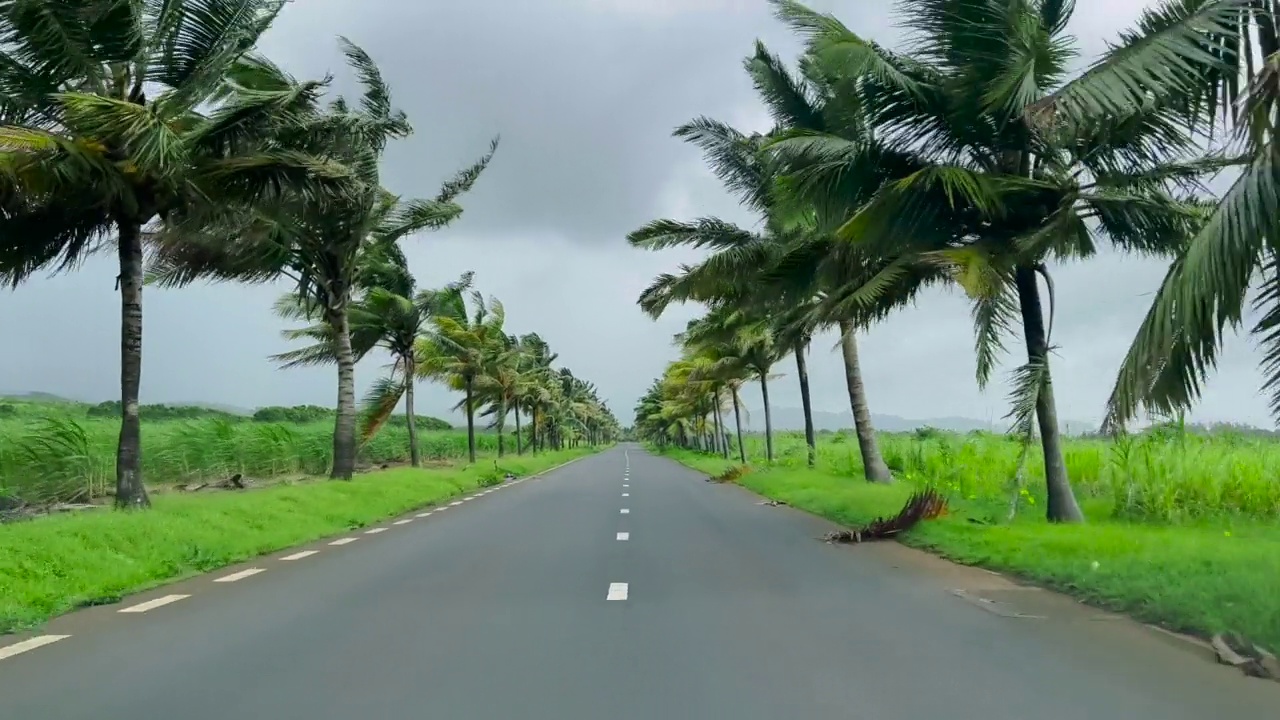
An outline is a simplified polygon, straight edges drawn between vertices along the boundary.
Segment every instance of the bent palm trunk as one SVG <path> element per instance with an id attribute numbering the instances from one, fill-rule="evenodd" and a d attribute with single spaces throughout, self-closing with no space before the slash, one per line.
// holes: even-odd
<path id="1" fill-rule="evenodd" d="M 866 480 L 870 482 L 883 483 L 891 483 L 893 478 L 879 450 L 862 379 L 857 345 L 852 324 L 841 321 L 840 326 L 842 337 L 841 347 L 844 362 L 847 387 Z"/>
<path id="2" fill-rule="evenodd" d="M 338 395 L 333 444 L 333 462 L 330 477 L 334 479 L 350 480 L 354 474 L 356 458 L 356 407 L 354 377 L 355 360 L 350 338 L 349 318 L 345 304 L 330 312 L 330 319 L 335 333 L 336 345 L 336 358 L 338 369 Z"/>
<path id="3" fill-rule="evenodd" d="M 741 418 L 740 405 L 737 390 L 733 388 L 732 395 L 738 448 L 740 457 L 740 462 L 745 465 L 747 462 L 743 440 Z"/>
<path id="4" fill-rule="evenodd" d="M 419 467 L 421 463 L 420 451 L 417 439 L 414 400 L 415 369 L 412 357 L 405 357 L 405 381 L 406 417 L 410 450 L 410 461 L 412 467 Z"/>
<path id="5" fill-rule="evenodd" d="M 1037 395 L 1036 410 L 1044 458 L 1047 498 L 1046 517 L 1051 522 L 1084 522 L 1084 516 L 1073 494 L 1063 456 L 1055 400 L 1049 373 L 1047 339 L 1034 266 L 1020 265 L 1015 269 L 1015 282 L 1018 292 L 1028 360 L 1043 363 L 1043 384 Z"/>
<path id="6" fill-rule="evenodd" d="M 465 386 L 465 408 L 467 420 L 467 430 L 469 462 L 474 465 L 476 461 L 476 452 L 474 422 L 473 401 L 473 376 L 467 375 L 464 380 Z"/>
<path id="7" fill-rule="evenodd" d="M 807 449 L 807 461 L 808 467 L 813 468 L 816 462 L 816 442 L 807 365 L 805 354 L 808 342 L 798 342 L 794 349 L 801 394 L 802 405 L 804 418 L 804 426 Z"/>
<path id="8" fill-rule="evenodd" d="M 143 255 L 141 239 L 141 223 L 128 219 L 117 221 L 118 237 L 119 287 L 121 295 L 121 426 L 117 449 L 115 506 L 124 509 L 145 508 L 150 506 L 141 471 L 141 448 L 139 402 L 142 355 L 142 309 Z"/>

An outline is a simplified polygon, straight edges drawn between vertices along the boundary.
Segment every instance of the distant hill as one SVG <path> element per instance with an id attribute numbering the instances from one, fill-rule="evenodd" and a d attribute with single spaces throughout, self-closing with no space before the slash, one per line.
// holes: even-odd
<path id="1" fill-rule="evenodd" d="M 79 401 L 67 398 L 50 393 L 40 392 L 13 393 L 0 393 L 0 399 L 5 399 L 29 402 L 56 403 L 78 403 Z"/>
<path id="2" fill-rule="evenodd" d="M 968 432 L 976 430 L 1003 432 L 1008 429 L 1009 422 L 1000 418 L 990 422 L 969 418 L 952 416 L 920 419 L 910 419 L 895 415 L 872 413 L 872 423 L 879 432 L 908 432 L 919 428 L 928 427 L 955 432 Z M 772 413 L 773 428 L 780 430 L 801 430 L 805 427 L 802 408 L 774 407 Z M 852 412 L 840 413 L 817 411 L 814 415 L 814 425 L 817 430 L 838 430 L 853 428 Z M 1091 423 L 1065 420 L 1063 430 L 1069 434 L 1081 434 L 1093 431 L 1097 426 Z M 762 431 L 764 423 L 763 410 L 752 409 L 749 420 L 743 423 L 755 431 Z"/>

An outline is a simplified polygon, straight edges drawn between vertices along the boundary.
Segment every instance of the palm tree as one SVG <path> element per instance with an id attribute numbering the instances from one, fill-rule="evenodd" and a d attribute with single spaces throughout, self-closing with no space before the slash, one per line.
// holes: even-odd
<path id="1" fill-rule="evenodd" d="M 150 505 L 142 478 L 138 398 L 141 374 L 143 254 L 144 227 L 156 220 L 165 221 L 200 204 L 253 204 L 270 201 L 283 190 L 315 194 L 343 178 L 341 169 L 307 155 L 275 149 L 262 140 L 280 132 L 313 104 L 322 83 L 303 83 L 253 94 L 239 93 L 226 78 L 258 63 L 248 54 L 285 3 L 281 0 L 202 0 L 195 9 L 186 3 L 51 3 L 38 0 L 13 0 L 0 7 L 5 47 L 0 82 L 0 281 L 15 286 L 42 269 L 69 270 L 98 248 L 115 245 L 119 266 L 116 284 L 121 296 L 121 424 L 116 463 L 116 506 L 138 508 Z"/>
<path id="2" fill-rule="evenodd" d="M 552 365 L 558 356 L 550 351 L 548 344 L 537 333 L 530 333 L 519 337 L 519 343 L 524 351 L 524 359 L 528 366 L 526 372 L 527 382 L 520 387 L 514 408 L 518 435 L 520 431 L 520 410 L 523 406 L 530 416 L 530 433 L 529 446 L 535 454 L 539 449 L 539 415 L 541 411 L 545 417 L 545 410 L 553 398 L 554 373 Z"/>
<path id="3" fill-rule="evenodd" d="M 459 296 L 441 304 L 432 320 L 434 330 L 432 334 L 417 341 L 416 357 L 421 358 L 417 369 L 419 377 L 444 381 L 450 388 L 464 392 L 462 404 L 467 420 L 468 448 L 469 462 L 476 463 L 475 429 L 476 381 L 484 375 L 491 357 L 507 341 L 504 333 L 505 311 L 503 305 L 495 298 L 486 299 L 477 290 L 470 293 L 472 309 L 469 315 L 465 300 Z"/>
<path id="4" fill-rule="evenodd" d="M 1029 440 L 1038 428 L 1044 459 L 1050 521 L 1083 521 L 1066 473 L 1048 360 L 1053 300 L 1047 261 L 1088 257 L 1096 252 L 1098 236 L 1124 251 L 1171 255 L 1181 249 L 1204 221 L 1206 204 L 1196 198 L 1201 179 L 1232 161 L 1203 155 L 1184 122 L 1204 104 L 1160 89 L 1202 75 L 1213 56 L 1200 45 L 1215 33 L 1231 31 L 1242 2 L 1173 3 L 1147 12 L 1139 27 L 1082 75 L 1068 80 L 1067 66 L 1076 49 L 1065 32 L 1073 4 L 1040 0 L 993 4 L 982 0 L 919 0 L 901 3 L 904 19 L 917 32 L 904 52 L 892 52 L 856 35 L 832 16 L 816 13 L 792 0 L 772 0 L 780 17 L 804 36 L 806 72 L 829 80 L 848 101 L 863 107 L 876 133 L 874 144 L 854 142 L 831 133 L 806 131 L 778 141 L 771 148 L 789 166 L 805 168 L 784 178 L 793 192 L 817 204 L 832 201 L 839 178 L 863 177 L 882 169 L 890 156 L 896 176 L 883 183 L 835 232 L 838 239 L 859 244 L 868 255 L 932 265 L 948 272 L 973 300 L 980 385 L 986 382 L 1006 339 L 1021 324 L 1028 362 L 1015 372 L 1014 425 Z M 1046 322 L 1038 280 L 1043 276 L 1050 290 L 1050 311 Z M 875 288 L 861 288 L 863 296 L 879 296 Z"/>
<path id="5" fill-rule="evenodd" d="M 765 421 L 766 459 L 770 462 L 774 461 L 771 407 L 768 382 L 773 365 L 786 354 L 787 348 L 776 343 L 774 331 L 767 319 L 753 316 L 730 305 L 720 305 L 715 307 L 703 318 L 690 324 L 683 336 L 683 341 L 694 347 L 710 344 L 719 346 L 723 363 L 743 369 L 760 382 Z"/>
<path id="6" fill-rule="evenodd" d="M 806 169 L 780 162 L 776 152 L 767 152 L 778 139 L 797 134 L 830 132 L 853 143 L 868 145 L 873 138 L 860 105 L 846 101 L 828 77 L 816 76 L 795 77 L 761 42 L 745 63 L 759 94 L 774 117 L 776 127 L 768 136 L 746 135 L 722 123 L 702 117 L 681 127 L 675 133 L 701 147 L 713 171 L 751 208 L 765 215 L 763 232 L 752 232 L 714 218 L 687 223 L 668 220 L 655 221 L 628 236 L 633 245 L 655 250 L 682 244 L 715 249 L 710 257 L 676 275 L 661 275 L 641 296 L 640 306 L 655 317 L 673 302 L 727 302 L 758 305 L 762 314 L 779 316 L 777 330 L 790 338 L 786 343 L 795 353 L 803 400 L 807 399 L 807 369 L 803 350 L 796 345 L 824 327 L 839 326 L 848 392 L 867 481 L 888 483 L 893 478 L 878 449 L 859 364 L 855 330 L 881 320 L 895 308 L 911 303 L 922 288 L 941 277 L 936 268 L 869 256 L 846 243 L 834 243 L 830 232 L 867 198 L 900 163 L 887 153 L 861 176 L 835 178 L 837 191 L 827 195 L 797 192 L 779 175 Z M 811 407 L 806 412 L 807 436 L 813 437 Z M 816 460 L 816 439 L 810 439 L 809 459 Z M 880 291 L 873 296 L 861 289 L 868 284 Z"/>
<path id="7" fill-rule="evenodd" d="M 364 87 L 358 110 L 350 107 L 344 98 L 335 99 L 326 113 L 311 116 L 305 131 L 290 139 L 296 148 L 332 155 L 352 170 L 358 181 L 356 189 L 334 202 L 302 193 L 289 193 L 267 211 L 252 205 L 229 206 L 213 213 L 215 221 L 195 228 L 180 226 L 158 236 L 156 282 L 177 287 L 201 278 L 259 282 L 285 277 L 295 282 L 304 307 L 331 326 L 334 335 L 338 374 L 332 478 L 350 479 L 355 469 L 357 413 L 354 374 L 356 356 L 351 343 L 350 307 L 358 282 L 359 258 L 365 245 L 389 246 L 414 233 L 446 226 L 463 212 L 456 199 L 471 188 L 496 152 L 497 140 L 479 161 L 447 181 L 433 199 L 405 200 L 381 188 L 378 164 L 389 140 L 408 136 L 413 131 L 404 114 L 392 107 L 389 90 L 373 60 L 360 48 L 341 38 L 342 49 Z M 277 69 L 266 76 L 267 88 L 290 87 L 296 83 Z"/>
<path id="8" fill-rule="evenodd" d="M 1233 130 L 1232 147 L 1241 147 L 1244 167 L 1209 218 L 1168 271 L 1124 359 L 1108 402 L 1103 429 L 1119 433 L 1141 410 L 1155 416 L 1171 416 L 1187 411 L 1199 398 L 1203 385 L 1215 368 L 1225 335 L 1242 327 L 1247 298 L 1254 293 L 1253 308 L 1261 316 L 1250 330 L 1262 349 L 1263 392 L 1267 393 L 1272 414 L 1280 421 L 1280 263 L 1275 241 L 1280 235 L 1280 216 L 1274 211 L 1280 200 L 1280 147 L 1276 141 L 1275 119 L 1280 108 L 1280 86 L 1276 81 L 1280 57 L 1280 1 L 1258 0 L 1245 3 L 1206 2 L 1200 12 L 1236 20 L 1216 39 L 1227 50 L 1202 78 L 1188 72 L 1171 78 L 1162 89 L 1167 94 L 1201 98 L 1208 114 L 1222 107 L 1224 128 Z M 1087 118 L 1097 113 L 1097 107 L 1084 106 L 1068 97 L 1045 103 L 1045 110 Z M 1178 42 L 1180 51 L 1205 36 L 1189 33 Z M 1208 25 L 1205 32 L 1219 29 Z"/>

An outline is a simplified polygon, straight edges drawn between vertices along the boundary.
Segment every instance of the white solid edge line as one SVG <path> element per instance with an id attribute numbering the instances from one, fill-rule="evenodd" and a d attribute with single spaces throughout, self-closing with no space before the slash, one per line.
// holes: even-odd
<path id="1" fill-rule="evenodd" d="M 165 596 L 124 608 L 117 611 L 120 613 L 142 613 L 166 605 L 188 598 L 191 595 L 183 594 L 174 594 Z"/>
<path id="2" fill-rule="evenodd" d="M 622 601 L 628 598 L 628 583 L 610 583 L 606 599 L 610 601 Z"/>
<path id="3" fill-rule="evenodd" d="M 629 532 L 618 532 L 616 536 L 617 541 L 629 541 Z"/>
<path id="4" fill-rule="evenodd" d="M 233 573 L 215 579 L 214 582 L 223 583 L 235 582 L 266 571 L 264 568 L 250 568 L 248 569 Z"/>
<path id="5" fill-rule="evenodd" d="M 383 532 L 385 532 L 387 528 L 383 527 L 376 527 L 365 531 L 365 534 L 377 534 Z"/>
<path id="6" fill-rule="evenodd" d="M 394 525 L 398 526 L 407 524 L 412 522 L 412 518 L 407 518 L 393 522 L 393 526 Z"/>
<path id="7" fill-rule="evenodd" d="M 358 537 L 346 537 L 330 542 L 329 545 L 334 546 L 340 546 L 352 543 L 358 540 Z"/>
<path id="8" fill-rule="evenodd" d="M 302 559 L 318 553 L 320 551 L 314 550 L 308 550 L 295 553 L 281 558 L 281 560 L 290 561 Z"/>
<path id="9" fill-rule="evenodd" d="M 630 510 L 627 508 L 623 508 L 620 510 L 620 514 L 629 514 Z"/>
<path id="10" fill-rule="evenodd" d="M 70 637 L 70 635 L 43 635 L 30 638 L 12 645 L 0 647 L 0 660 L 15 656 L 59 641 Z"/>

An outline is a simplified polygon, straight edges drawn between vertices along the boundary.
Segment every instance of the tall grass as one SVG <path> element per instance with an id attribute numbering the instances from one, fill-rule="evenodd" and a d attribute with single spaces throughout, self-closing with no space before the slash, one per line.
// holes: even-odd
<path id="1" fill-rule="evenodd" d="M 1091 514 L 1143 522 L 1181 522 L 1228 517 L 1268 520 L 1280 519 L 1280 442 L 1230 432 L 1207 435 L 1182 432 L 1172 428 L 1128 437 L 1118 441 L 1073 438 L 1066 441 L 1065 460 L 1074 488 Z M 885 460 L 899 478 L 913 484 L 938 486 L 958 501 L 986 509 L 993 519 L 1005 515 L 1016 496 L 1021 512 L 1038 512 L 1044 501 L 1042 456 L 1036 447 L 1029 452 L 1017 484 L 1021 446 L 1015 438 L 986 433 L 957 434 L 926 430 L 915 433 L 882 434 L 880 440 Z M 857 445 L 851 434 L 823 433 L 818 442 L 818 466 L 829 472 L 861 478 L 862 467 Z M 800 468 L 807 462 L 802 434 L 780 432 L 775 439 L 776 464 Z M 758 460 L 764 456 L 763 437 L 753 436 L 747 440 L 749 458 Z"/>
<path id="2" fill-rule="evenodd" d="M 328 471 L 332 456 L 332 424 L 325 422 L 301 424 L 267 423 L 214 417 L 182 421 L 143 422 L 143 473 L 148 483 L 180 483 L 225 478 L 237 472 L 255 478 L 297 474 L 319 474 Z M 113 484 L 118 421 L 50 410 L 46 415 L 0 416 L 0 494 L 29 502 L 81 500 L 102 495 Z M 389 425 L 361 449 L 360 461 L 370 465 L 407 459 L 409 452 L 407 429 Z M 434 460 L 466 457 L 467 443 L 464 431 L 419 432 L 419 444 L 424 458 Z M 496 435 L 478 434 L 477 448 L 484 452 L 496 451 Z"/>

